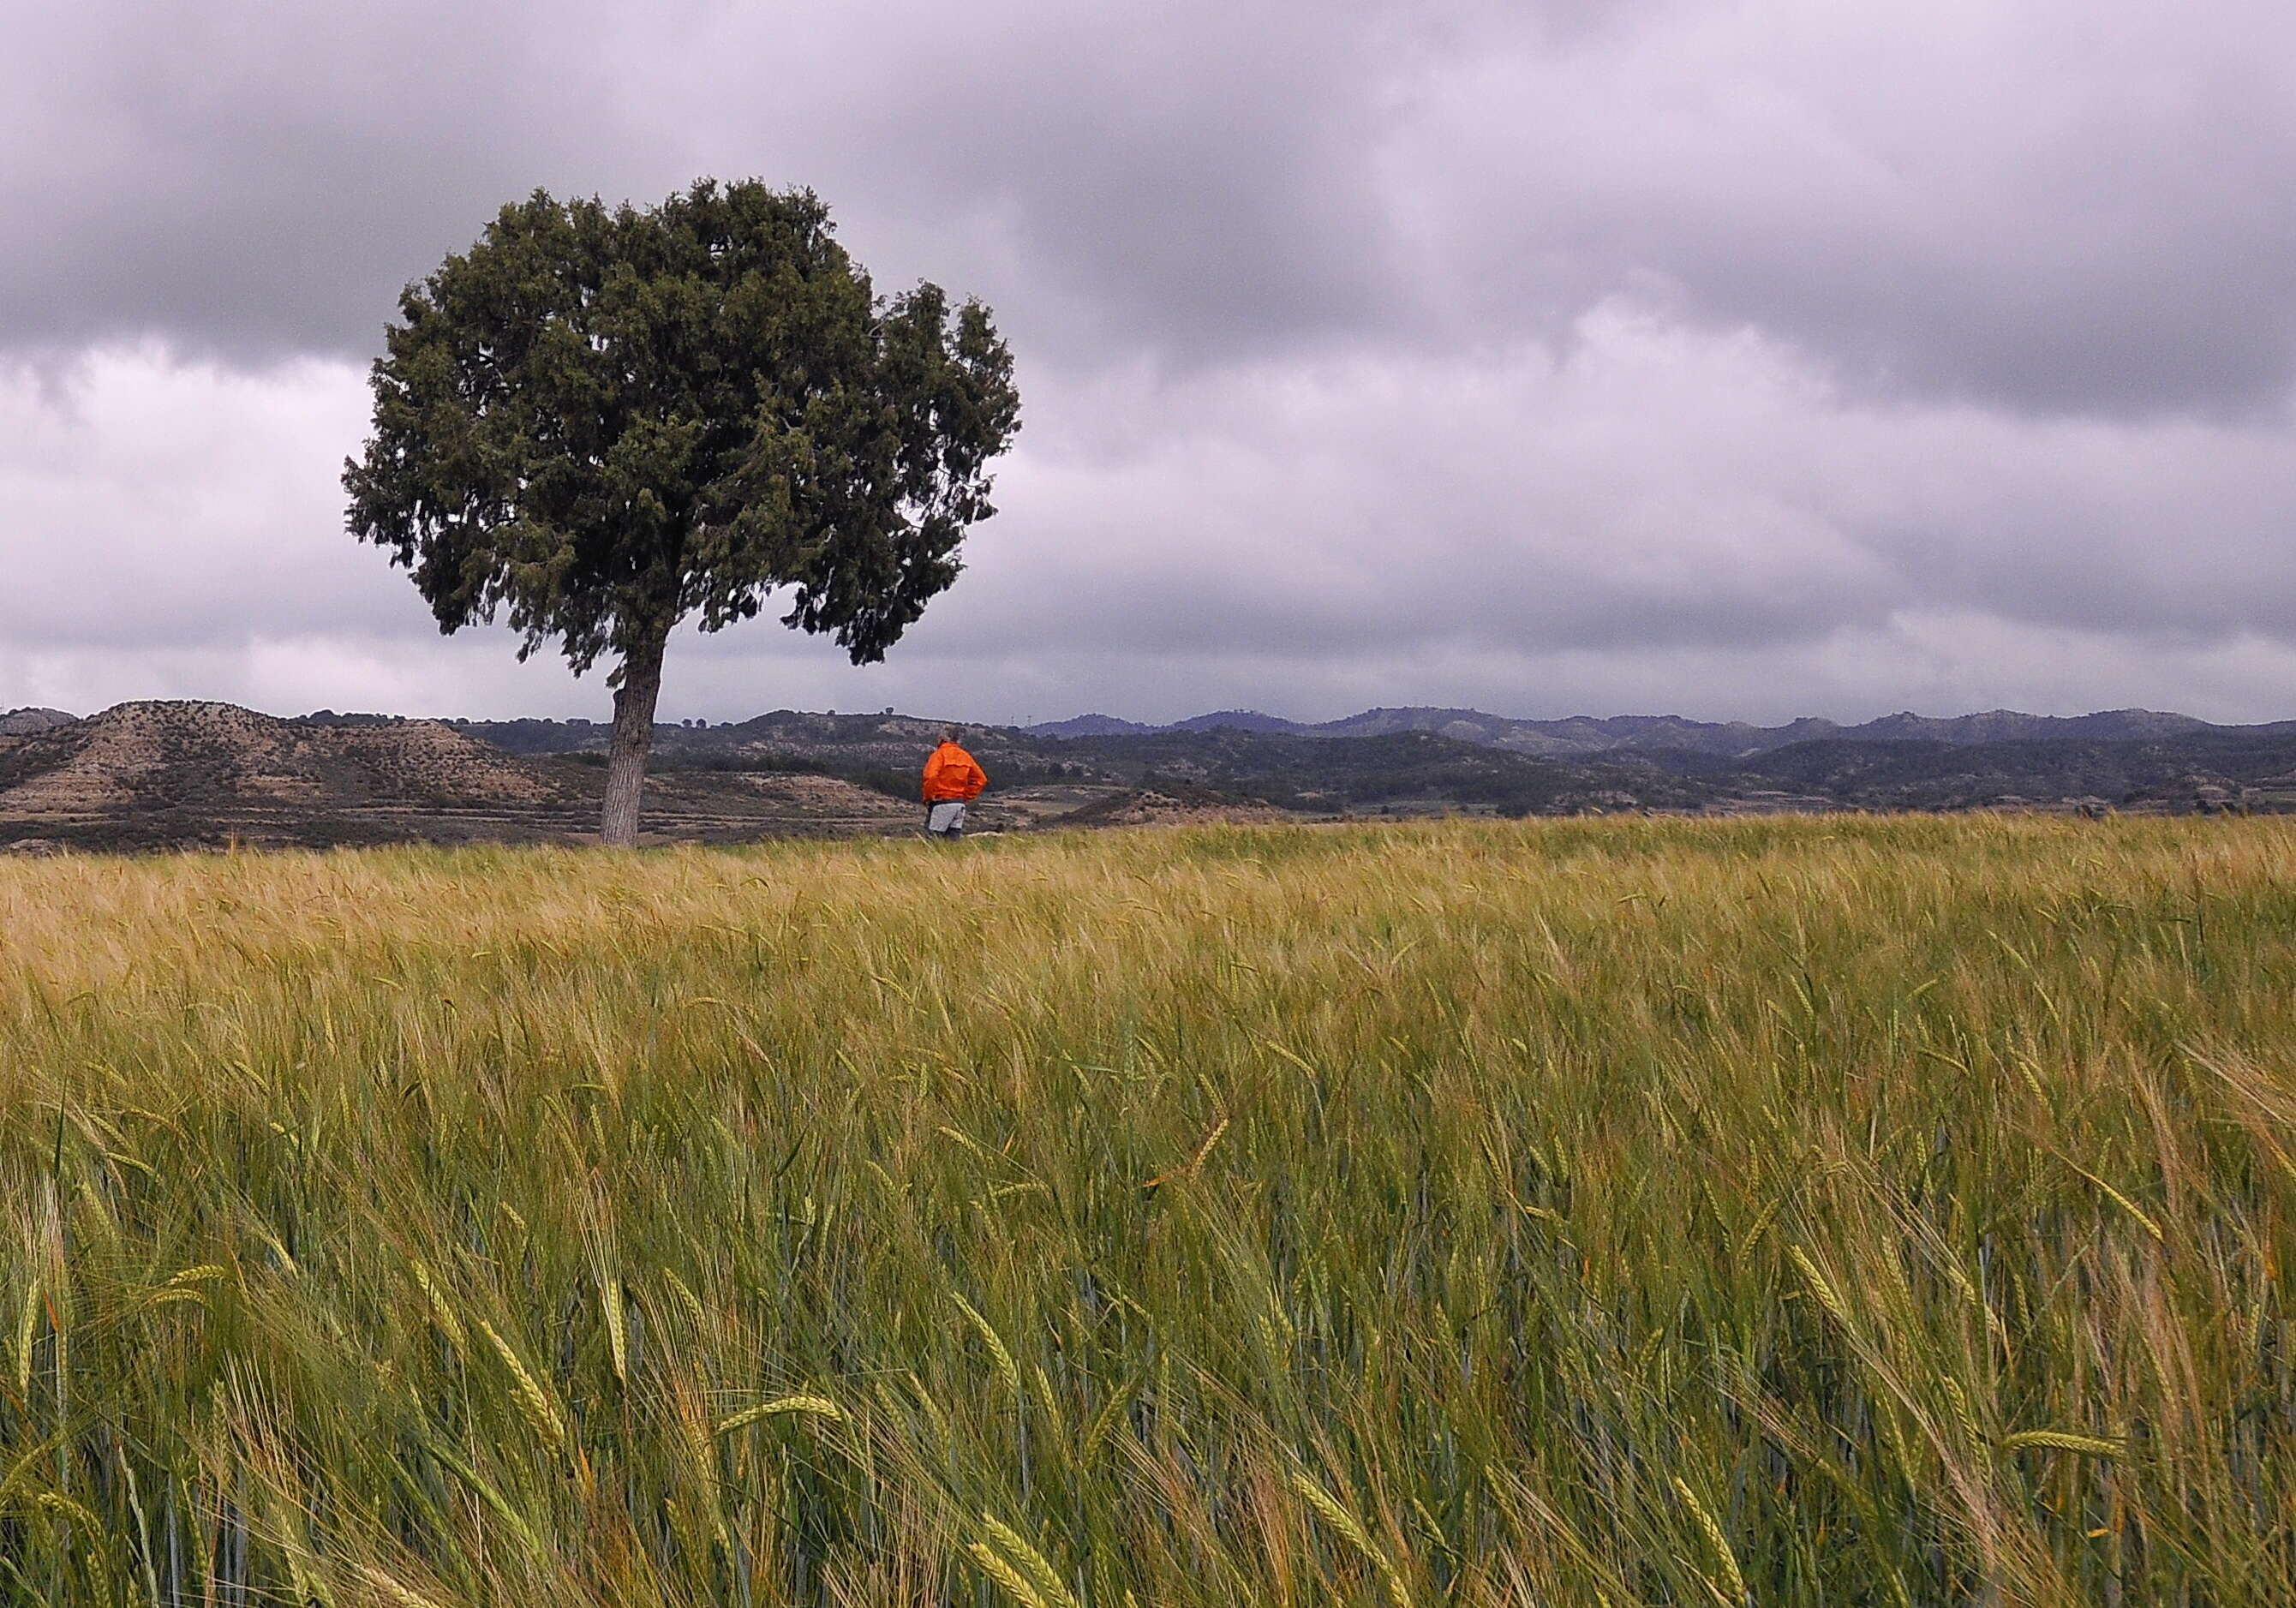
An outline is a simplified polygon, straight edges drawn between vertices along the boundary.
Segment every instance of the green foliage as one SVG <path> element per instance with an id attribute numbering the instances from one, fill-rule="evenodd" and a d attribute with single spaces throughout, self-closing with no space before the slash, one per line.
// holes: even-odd
<path id="1" fill-rule="evenodd" d="M 2287 1272 L 2296 1233 L 2296 831 L 2279 822 L 1768 819 L 1058 834 L 968 844 L 807 844 L 618 857 L 509 850 L 0 862 L 0 1599 L 34 1603 L 645 1604 L 1518 1608 L 1521 1604 L 2283 1604 L 2296 1602 L 2296 1323 Z"/>
<path id="2" fill-rule="evenodd" d="M 964 529 L 990 513 L 988 466 L 1018 426 L 1010 356 L 977 301 L 955 307 L 930 283 L 885 301 L 833 237 L 826 209 L 811 193 L 705 181 L 648 210 L 543 194 L 504 209 L 478 243 L 407 291 L 373 373 L 374 432 L 363 458 L 346 464 L 350 530 L 406 566 L 446 631 L 504 612 L 529 652 L 554 636 L 578 672 L 604 653 L 643 654 L 689 613 L 708 631 L 754 616 L 774 588 L 793 589 L 787 624 L 832 635 L 858 663 L 877 660 L 955 576 Z"/>

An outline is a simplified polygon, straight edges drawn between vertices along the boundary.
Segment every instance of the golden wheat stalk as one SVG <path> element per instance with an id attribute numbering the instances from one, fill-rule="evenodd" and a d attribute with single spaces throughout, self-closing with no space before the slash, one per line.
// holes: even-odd
<path id="1" fill-rule="evenodd" d="M 2118 1459 L 2126 1453 L 2123 1442 L 2063 1431 L 2042 1429 L 2019 1432 L 2003 1437 L 1999 1444 L 2005 1449 L 2040 1448 L 2063 1450 L 2104 1459 Z"/>
<path id="2" fill-rule="evenodd" d="M 206 1309 L 208 1306 L 206 1295 L 198 1290 L 186 1288 L 162 1288 L 147 1294 L 144 1303 L 148 1309 L 171 1304 L 189 1302 Z"/>
<path id="3" fill-rule="evenodd" d="M 1187 1176 L 1193 1178 L 1198 1175 L 1208 1159 L 1227 1132 L 1231 1124 L 1231 1118 L 1224 1112 L 1198 1147 L 1185 1169 Z"/>
<path id="4" fill-rule="evenodd" d="M 1981 1454 L 1986 1447 L 1986 1440 L 1980 1429 L 1967 1397 L 1957 1381 L 1949 1375 L 1943 1375 L 1939 1380 L 1953 1408 L 1956 1422 L 1962 1431 L 1969 1446 Z"/>
<path id="5" fill-rule="evenodd" d="M 1136 1392 L 1136 1384 L 1128 1383 L 1111 1394 L 1095 1417 L 1081 1444 L 1078 1456 L 1078 1467 L 1089 1468 L 1100 1447 L 1119 1420 L 1120 1415 Z"/>
<path id="6" fill-rule="evenodd" d="M 773 1399 L 742 1409 L 718 1420 L 715 1426 L 715 1434 L 724 1435 L 765 1419 L 787 1415 L 816 1416 L 834 1422 L 843 1422 L 847 1415 L 839 1405 L 828 1398 L 812 1395 L 793 1395 Z"/>
<path id="7" fill-rule="evenodd" d="M 1288 1478 L 1294 1489 L 1381 1574 L 1394 1608 L 1412 1608 L 1412 1600 L 1399 1570 L 1382 1548 L 1378 1547 L 1355 1516 L 1316 1481 L 1303 1472 L 1294 1470 Z"/>
<path id="8" fill-rule="evenodd" d="M 358 1573 L 400 1608 L 442 1608 L 434 1600 L 416 1591 L 374 1565 L 363 1563 L 357 1566 Z"/>
<path id="9" fill-rule="evenodd" d="M 2074 1163 L 2068 1162 L 2073 1170 L 2094 1184 L 2133 1218 L 2155 1242 L 2164 1243 L 2164 1231 L 2159 1221 L 2137 1205 L 2128 1197 L 2103 1178 Z"/>
<path id="10" fill-rule="evenodd" d="M 1018 1532 L 984 1511 L 981 1522 L 988 1534 L 1014 1563 L 1049 1608 L 1077 1608 L 1076 1599 L 1048 1561 Z"/>
<path id="11" fill-rule="evenodd" d="M 965 1549 L 985 1573 L 1025 1608 L 1056 1608 L 1056 1604 L 1042 1598 L 1014 1566 L 984 1542 L 966 1543 Z"/>
<path id="12" fill-rule="evenodd" d="M 485 1319 L 473 1320 L 496 1351 L 512 1378 L 514 1397 L 521 1414 L 542 1439 L 555 1450 L 563 1450 L 566 1438 L 565 1424 L 555 1405 L 506 1340 Z"/>
<path id="13" fill-rule="evenodd" d="M 90 1540 L 104 1536 L 107 1529 L 102 1521 L 83 1505 L 61 1492 L 45 1490 L 33 1498 L 36 1508 L 49 1513 L 82 1529 Z"/>
<path id="14" fill-rule="evenodd" d="M 686 1310 L 697 1338 L 705 1333 L 709 1327 L 705 1307 L 700 1298 L 673 1269 L 663 1268 L 662 1276 Z"/>
<path id="15" fill-rule="evenodd" d="M 1744 1261 L 1779 1215 L 1793 1192 L 1789 1188 L 1781 1191 L 1762 1207 L 1741 1237 L 1735 1249 L 1735 1259 Z"/>
<path id="16" fill-rule="evenodd" d="M 1023 1385 L 1018 1367 L 1011 1353 L 993 1326 L 961 1293 L 950 1292 L 950 1299 L 980 1338 L 991 1354 L 998 1373 L 1016 1398 L 1022 1396 Z"/>
<path id="17" fill-rule="evenodd" d="M 409 1263 L 414 1279 L 426 1298 L 434 1321 L 459 1357 L 466 1351 L 465 1333 L 459 1319 L 433 1280 L 425 1264 L 417 1259 Z"/>
<path id="18" fill-rule="evenodd" d="M 1855 1328 L 1846 1304 L 1808 1253 L 1800 1245 L 1789 1245 L 1788 1254 L 1821 1304 L 1846 1331 Z"/>
<path id="19" fill-rule="evenodd" d="M 603 1282 L 599 1295 L 609 1341 L 611 1365 L 617 1380 L 627 1385 L 628 1377 L 627 1327 L 621 1282 L 618 1276 L 609 1276 Z"/>
<path id="20" fill-rule="evenodd" d="M 1673 1486 L 1697 1522 L 1724 1576 L 1728 1601 L 1734 1604 L 1743 1603 L 1746 1596 L 1745 1584 L 1734 1555 L 1717 1518 L 1686 1482 L 1678 1476 L 1672 1478 Z"/>
<path id="21" fill-rule="evenodd" d="M 37 1320 L 40 1310 L 41 1284 L 36 1277 L 28 1282 L 16 1336 L 17 1363 L 17 1382 L 20 1397 L 29 1394 Z"/>

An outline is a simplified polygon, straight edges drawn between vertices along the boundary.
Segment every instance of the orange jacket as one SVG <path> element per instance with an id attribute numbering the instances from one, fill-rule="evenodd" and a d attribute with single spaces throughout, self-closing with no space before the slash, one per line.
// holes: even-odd
<path id="1" fill-rule="evenodd" d="M 971 755 L 955 742 L 944 741 L 927 760 L 922 772 L 922 799 L 928 803 L 972 800 L 987 786 L 988 777 Z"/>

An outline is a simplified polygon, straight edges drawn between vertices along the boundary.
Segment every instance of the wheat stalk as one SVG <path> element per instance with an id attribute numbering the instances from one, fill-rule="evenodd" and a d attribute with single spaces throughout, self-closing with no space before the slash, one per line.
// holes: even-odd
<path id="1" fill-rule="evenodd" d="M 522 1415 L 543 1440 L 555 1450 L 563 1450 L 566 1439 L 565 1425 L 554 1402 L 505 1339 L 485 1319 L 472 1320 L 495 1349 L 512 1377 L 515 1400 Z"/>
<path id="2" fill-rule="evenodd" d="M 1718 1520 L 1687 1483 L 1678 1476 L 1674 1476 L 1671 1483 L 1694 1517 L 1724 1576 L 1727 1600 L 1734 1604 L 1744 1603 L 1746 1596 L 1745 1584 L 1733 1550 Z"/>
<path id="3" fill-rule="evenodd" d="M 1970 1448 L 1981 1453 L 1986 1446 L 1986 1440 L 1980 1429 L 1967 1397 L 1959 1383 L 1951 1375 L 1943 1375 L 1939 1381 L 1954 1411 L 1955 1418 Z"/>
<path id="4" fill-rule="evenodd" d="M 466 1350 L 465 1334 L 460 1320 L 434 1282 L 426 1266 L 417 1259 L 409 1264 L 414 1276 L 428 1303 L 434 1321 L 457 1354 L 462 1355 Z"/>
<path id="5" fill-rule="evenodd" d="M 359 1574 L 401 1608 L 441 1608 L 440 1604 L 395 1579 L 377 1566 L 363 1563 L 357 1566 Z"/>
<path id="6" fill-rule="evenodd" d="M 1136 1386 L 1128 1383 L 1113 1392 L 1095 1416 L 1081 1444 L 1078 1456 L 1078 1466 L 1086 1468 L 1090 1466 L 1101 1445 L 1119 1422 L 1120 1415 L 1136 1392 Z"/>
<path id="7" fill-rule="evenodd" d="M 1048 1601 L 1038 1595 L 1030 1583 L 1011 1563 L 985 1543 L 976 1541 L 966 1544 L 965 1549 L 985 1573 L 1025 1608 L 1057 1608 L 1056 1603 Z"/>
<path id="8" fill-rule="evenodd" d="M 16 1335 L 18 1394 L 21 1397 L 29 1396 L 33 1366 L 33 1354 L 40 1308 L 41 1286 L 38 1279 L 35 1277 L 28 1281 Z"/>
<path id="9" fill-rule="evenodd" d="M 1382 1549 L 1375 1546 L 1360 1522 L 1319 1483 L 1304 1472 L 1295 1471 L 1290 1474 L 1290 1483 L 1330 1525 L 1379 1571 L 1394 1608 L 1412 1608 L 1412 1599 L 1399 1571 Z"/>
<path id="10" fill-rule="evenodd" d="M 2062 1431 L 2044 1429 L 2019 1432 L 2004 1436 L 1999 1443 L 2004 1449 L 2041 1448 L 2064 1450 L 2103 1459 L 2117 1459 L 2124 1455 L 2125 1448 L 2122 1442 Z"/>
<path id="11" fill-rule="evenodd" d="M 997 1371 L 1016 1399 L 1023 1394 L 1022 1381 L 1015 1360 L 992 1325 L 961 1293 L 950 1292 L 950 1299 L 989 1350 Z"/>
<path id="12" fill-rule="evenodd" d="M 1822 1305 L 1845 1330 L 1854 1332 L 1855 1328 L 1846 1304 L 1808 1253 L 1800 1245 L 1789 1245 L 1789 1255 Z"/>
<path id="13" fill-rule="evenodd" d="M 819 1417 L 834 1422 L 843 1422 L 846 1415 L 841 1407 L 831 1399 L 812 1395 L 794 1395 L 776 1399 L 752 1406 L 719 1419 L 715 1425 L 715 1433 L 723 1435 L 767 1418 L 787 1415 L 798 1415 Z"/>
<path id="14" fill-rule="evenodd" d="M 1008 1555 L 1049 1608 L 1077 1608 L 1076 1599 L 1046 1559 L 1018 1532 L 985 1512 L 980 1518 L 987 1534 Z"/>
<path id="15" fill-rule="evenodd" d="M 609 1276 L 603 1281 L 600 1291 L 601 1305 L 608 1336 L 611 1365 L 617 1380 L 626 1385 L 628 1379 L 627 1343 L 622 1286 L 619 1276 Z"/>

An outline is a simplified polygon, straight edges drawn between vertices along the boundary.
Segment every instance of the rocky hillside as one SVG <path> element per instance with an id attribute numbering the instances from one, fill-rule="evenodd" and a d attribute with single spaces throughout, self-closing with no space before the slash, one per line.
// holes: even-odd
<path id="1" fill-rule="evenodd" d="M 0 738 L 27 735 L 71 722 L 76 718 L 62 710 L 37 707 L 22 707 L 0 714 Z"/>
<path id="2" fill-rule="evenodd" d="M 283 719 L 219 702 L 136 702 L 0 739 L 0 849 L 37 853 L 69 848 L 128 849 L 225 845 L 324 846 L 418 841 L 584 841 L 595 836 L 604 772 L 594 753 L 516 755 L 447 723 L 391 717 L 319 715 Z M 741 841 L 775 835 L 896 832 L 914 827 L 916 808 L 816 767 L 783 764 L 718 771 L 698 768 L 657 776 L 647 792 L 646 835 L 652 841 Z"/>
<path id="3" fill-rule="evenodd" d="M 220 702 L 149 701 L 123 704 L 83 720 L 71 720 L 0 742 L 0 812 L 77 814 L 144 807 L 348 805 L 383 801 L 489 806 L 545 803 L 562 791 L 527 764 L 438 722 L 415 719 L 360 726 L 281 719 Z"/>

